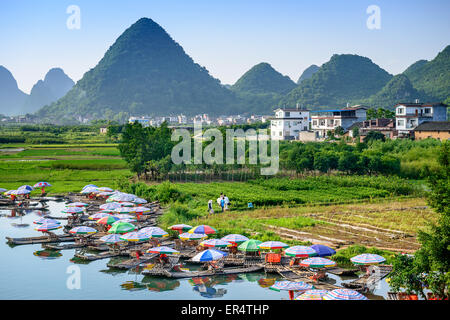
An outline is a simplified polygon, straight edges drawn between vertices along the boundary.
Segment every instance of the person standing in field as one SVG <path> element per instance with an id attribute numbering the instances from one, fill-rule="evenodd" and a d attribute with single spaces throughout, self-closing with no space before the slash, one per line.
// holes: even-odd
<path id="1" fill-rule="evenodd" d="M 213 206 L 213 202 L 214 201 L 210 200 L 208 202 L 208 210 L 209 214 L 213 214 L 214 213 Z"/>
<path id="2" fill-rule="evenodd" d="M 225 200 L 222 196 L 220 202 L 221 211 L 224 212 L 225 202 Z"/>
<path id="3" fill-rule="evenodd" d="M 224 210 L 228 211 L 229 210 L 228 205 L 229 207 L 230 202 L 229 198 L 225 195 L 224 196 L 224 206 L 225 206 Z"/>

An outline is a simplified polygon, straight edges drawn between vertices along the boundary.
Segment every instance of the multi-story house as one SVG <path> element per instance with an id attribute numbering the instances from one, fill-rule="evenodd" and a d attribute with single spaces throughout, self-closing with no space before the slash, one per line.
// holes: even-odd
<path id="1" fill-rule="evenodd" d="M 278 140 L 293 140 L 298 139 L 300 131 L 309 131 L 309 117 L 310 113 L 309 110 L 297 108 L 280 108 L 275 110 L 275 117 L 271 119 L 271 138 Z"/>
<path id="2" fill-rule="evenodd" d="M 399 103 L 395 105 L 396 113 L 396 127 L 400 135 L 409 136 L 417 126 L 426 121 L 447 121 L 447 108 L 448 106 L 442 103 L 420 103 L 417 101 L 414 103 Z"/>
<path id="3" fill-rule="evenodd" d="M 322 138 L 327 136 L 327 132 L 336 129 L 337 127 L 341 127 L 346 130 L 355 123 L 366 120 L 366 115 L 367 107 L 357 105 L 355 106 L 349 107 L 342 109 L 311 111 L 311 130 L 316 133 L 318 138 Z"/>

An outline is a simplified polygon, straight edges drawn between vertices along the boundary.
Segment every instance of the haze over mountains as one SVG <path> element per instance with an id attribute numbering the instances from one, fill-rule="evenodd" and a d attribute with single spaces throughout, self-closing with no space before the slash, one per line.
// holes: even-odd
<path id="1" fill-rule="evenodd" d="M 23 92 L 18 88 L 17 83 L 10 71 L 0 65 L 0 114 L 9 115 L 21 115 L 29 113 L 34 113 L 42 107 L 56 101 L 63 96 L 72 88 L 74 84 L 73 80 L 66 75 L 62 69 L 58 68 L 53 68 L 48 71 L 43 80 L 39 80 L 33 87 L 29 95 Z"/>
<path id="2" fill-rule="evenodd" d="M 375 107 L 392 108 L 398 101 L 413 101 L 417 99 L 432 102 L 450 100 L 450 46 L 448 46 L 431 61 L 419 60 L 399 75 L 390 74 L 366 57 L 349 54 L 334 55 L 320 67 L 313 65 L 305 70 L 296 82 L 276 71 L 269 63 L 259 63 L 246 72 L 232 85 L 222 85 L 219 80 L 213 78 L 205 68 L 195 63 L 164 29 L 151 19 L 142 18 L 127 29 L 106 52 L 103 58 L 74 85 L 61 69 L 51 69 L 44 80 L 36 83 L 29 96 L 18 89 L 17 84 L 10 72 L 0 66 L 0 114 L 20 109 L 21 113 L 34 112 L 37 108 L 42 107 L 36 114 L 42 119 L 59 123 L 72 122 L 80 118 L 95 119 L 117 119 L 118 115 L 159 115 L 208 113 L 212 115 L 229 114 L 271 114 L 273 109 L 279 106 L 295 107 L 296 104 L 311 109 L 340 108 L 350 104 L 363 104 Z"/>

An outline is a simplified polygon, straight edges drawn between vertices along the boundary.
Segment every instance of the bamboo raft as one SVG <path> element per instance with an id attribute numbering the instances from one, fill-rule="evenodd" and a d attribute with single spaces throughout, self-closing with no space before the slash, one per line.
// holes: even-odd
<path id="1" fill-rule="evenodd" d="M 225 268 L 217 270 L 194 271 L 186 272 L 172 272 L 168 271 L 164 272 L 158 275 L 165 276 L 171 278 L 178 278 L 176 279 L 185 278 L 199 277 L 210 276 L 216 276 L 234 274 L 246 273 L 255 272 L 262 270 L 264 268 L 261 266 L 250 266 L 252 267 L 229 268 Z M 144 270 L 141 274 L 148 275 L 156 275 L 150 270 Z"/>
<path id="2" fill-rule="evenodd" d="M 369 287 L 373 285 L 387 276 L 392 270 L 392 266 L 390 265 L 378 265 L 376 270 L 379 270 L 379 272 L 376 272 L 369 275 L 367 273 L 355 280 L 348 283 L 343 283 L 343 286 L 357 291 L 367 291 Z"/>
<path id="3" fill-rule="evenodd" d="M 74 243 L 72 244 L 67 244 L 63 245 L 55 244 L 45 244 L 42 246 L 46 249 L 57 250 L 62 250 L 75 249 L 82 248 L 86 245 L 82 244 Z"/>
<path id="4" fill-rule="evenodd" d="M 158 254 L 147 254 L 143 256 L 140 259 L 134 258 L 121 262 L 115 264 L 109 263 L 106 265 L 110 268 L 125 269 L 131 269 L 139 266 L 143 263 L 147 263 L 154 259 L 154 258 L 158 256 Z"/>
<path id="5" fill-rule="evenodd" d="M 67 234 L 63 234 L 65 235 L 59 235 L 55 238 L 47 236 L 34 237 L 16 238 L 6 237 L 8 244 L 17 245 L 38 244 L 52 243 L 65 242 L 72 242 L 76 239 L 72 236 L 74 235 Z"/>
<path id="6" fill-rule="evenodd" d="M 335 268 L 329 268 L 326 270 L 327 272 L 335 275 L 344 276 L 348 276 L 355 275 L 355 274 L 358 270 L 357 268 L 347 269 L 337 267 Z"/>
<path id="7" fill-rule="evenodd" d="M 87 255 L 80 253 L 75 253 L 75 255 L 74 256 L 80 259 L 87 261 L 93 261 L 108 258 L 117 257 L 123 255 L 128 255 L 128 253 L 121 252 L 117 252 L 107 251 L 109 252 L 104 252 L 94 255 Z"/>

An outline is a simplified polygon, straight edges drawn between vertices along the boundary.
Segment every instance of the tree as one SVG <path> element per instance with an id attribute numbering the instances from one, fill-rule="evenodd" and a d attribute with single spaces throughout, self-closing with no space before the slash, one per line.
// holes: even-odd
<path id="1" fill-rule="evenodd" d="M 352 132 L 353 138 L 355 138 L 359 137 L 360 132 L 359 131 L 359 127 L 355 126 L 354 128 L 353 126 Z"/>
<path id="2" fill-rule="evenodd" d="M 385 135 L 380 132 L 374 131 L 369 131 L 366 136 L 363 140 L 363 142 L 368 143 L 369 141 L 380 140 L 384 142 L 386 139 Z"/>
<path id="3" fill-rule="evenodd" d="M 334 129 L 334 133 L 339 136 L 342 136 L 345 132 L 343 127 L 342 126 L 338 126 Z"/>
<path id="4" fill-rule="evenodd" d="M 393 289 L 397 292 L 403 287 L 408 292 L 416 292 L 424 297 L 423 287 L 428 287 L 436 297 L 443 298 L 449 298 L 450 294 L 448 289 L 450 284 L 450 211 L 449 207 L 450 199 L 450 142 L 446 141 L 442 145 L 438 161 L 439 161 L 440 168 L 431 174 L 428 180 L 431 189 L 428 199 L 429 205 L 434 208 L 439 215 L 437 223 L 429 224 L 429 231 L 419 231 L 418 237 L 421 247 L 415 254 L 411 260 L 406 261 L 404 257 L 398 256 L 393 266 L 393 270 L 391 278 L 393 285 Z"/>

